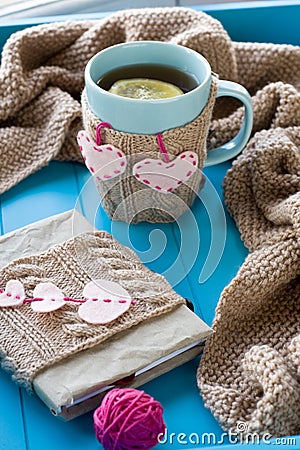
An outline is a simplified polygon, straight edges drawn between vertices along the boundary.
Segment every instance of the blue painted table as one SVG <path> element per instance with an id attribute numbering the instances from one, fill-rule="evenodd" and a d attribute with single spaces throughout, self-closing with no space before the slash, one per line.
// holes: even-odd
<path id="1" fill-rule="evenodd" d="M 190 298 L 194 302 L 197 313 L 207 322 L 211 324 L 218 299 L 222 290 L 234 276 L 247 254 L 234 223 L 228 215 L 222 202 L 221 182 L 231 163 L 226 163 L 204 170 L 208 181 L 193 206 L 192 214 L 183 216 L 177 223 L 165 225 L 137 224 L 129 227 L 125 224 L 111 222 L 98 204 L 97 194 L 86 169 L 80 164 L 53 162 L 48 166 L 31 176 L 1 196 L 1 233 L 5 233 L 35 221 L 76 207 L 99 228 L 110 232 L 123 243 L 132 247 L 150 268 L 165 275 L 180 295 Z M 44 405 L 37 398 L 32 397 L 12 383 L 8 375 L 0 370 L 0 450 L 83 450 L 92 450 L 101 448 L 94 436 L 91 413 L 67 423 L 60 421 L 51 415 Z M 175 432 L 177 437 L 159 446 L 166 448 L 197 448 L 192 442 L 186 444 L 183 437 L 178 441 L 178 433 L 196 433 L 200 438 L 200 447 L 241 448 L 239 444 L 230 444 L 222 435 L 221 429 L 209 411 L 205 409 L 196 385 L 196 372 L 199 361 L 194 360 L 145 385 L 144 389 L 162 403 L 169 434 Z M 275 1 L 221 5 L 201 8 L 221 21 L 234 40 L 300 44 L 299 26 L 300 20 L 300 1 Z M 0 48 L 11 33 L 38 22 L 32 19 L 25 22 L 5 24 L 0 27 Z M 281 441 L 285 448 L 300 449 L 300 436 L 294 444 Z M 40 22 L 71 19 L 66 17 L 46 18 Z M 260 444 L 259 448 L 269 448 L 268 444 Z M 204 433 L 213 433 L 215 437 L 209 437 Z M 82 19 L 73 15 L 72 19 Z M 195 218 L 199 226 L 195 226 Z"/>

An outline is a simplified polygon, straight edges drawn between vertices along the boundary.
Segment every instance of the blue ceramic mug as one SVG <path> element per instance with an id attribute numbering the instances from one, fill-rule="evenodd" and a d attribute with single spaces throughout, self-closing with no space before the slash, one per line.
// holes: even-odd
<path id="1" fill-rule="evenodd" d="M 90 109 L 95 116 L 110 123 L 112 127 L 116 130 L 128 133 L 153 135 L 171 129 L 183 126 L 195 120 L 207 104 L 209 98 L 212 79 L 212 72 L 208 61 L 200 54 L 195 51 L 180 45 L 157 41 L 137 41 L 123 43 L 106 48 L 95 55 L 88 63 L 85 70 L 85 85 L 88 104 Z M 197 81 L 197 87 L 183 95 L 169 98 L 150 100 L 128 98 L 113 94 L 103 89 L 97 85 L 98 80 L 107 73 L 122 66 L 151 63 L 169 66 L 192 75 Z M 250 136 L 253 120 L 253 111 L 250 95 L 244 87 L 236 83 L 218 79 L 217 97 L 226 96 L 235 97 L 243 103 L 245 108 L 244 119 L 240 131 L 233 139 L 220 147 L 210 150 L 203 165 L 208 166 L 223 162 L 236 156 L 245 146 Z"/>

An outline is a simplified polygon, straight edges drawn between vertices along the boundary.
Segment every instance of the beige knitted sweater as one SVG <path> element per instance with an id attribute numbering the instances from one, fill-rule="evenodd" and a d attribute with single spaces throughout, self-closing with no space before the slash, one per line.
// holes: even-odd
<path id="1" fill-rule="evenodd" d="M 217 309 L 214 324 L 215 334 L 207 346 L 198 374 L 198 382 L 206 404 L 226 429 L 236 428 L 239 421 L 246 422 L 249 431 L 268 432 L 275 435 L 299 433 L 300 415 L 300 328 L 299 324 L 300 198 L 300 155 L 300 48 L 289 45 L 281 45 L 232 42 L 219 22 L 200 12 L 175 8 L 124 11 L 100 21 L 68 22 L 40 26 L 22 31 L 11 37 L 4 48 L 0 73 L 0 153 L 1 157 L 0 178 L 0 191 L 4 191 L 54 158 L 81 160 L 75 140 L 76 133 L 81 126 L 81 107 L 79 100 L 83 84 L 83 70 L 89 58 L 98 51 L 110 45 L 130 40 L 153 39 L 170 41 L 188 46 L 202 53 L 210 62 L 213 70 L 222 78 L 234 80 L 244 85 L 253 96 L 254 116 L 253 139 L 231 169 L 225 181 L 225 194 L 228 207 L 240 230 L 244 241 L 251 251 L 236 277 L 224 291 Z M 232 104 L 230 108 L 225 108 L 223 102 L 218 102 L 211 126 L 208 148 L 226 141 L 235 135 L 241 124 L 243 110 Z"/>

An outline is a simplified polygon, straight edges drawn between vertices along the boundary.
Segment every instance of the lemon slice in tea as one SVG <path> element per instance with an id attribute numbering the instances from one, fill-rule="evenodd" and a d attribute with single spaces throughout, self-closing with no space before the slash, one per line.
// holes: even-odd
<path id="1" fill-rule="evenodd" d="M 142 78 L 132 78 L 128 79 L 122 79 L 117 81 L 113 84 L 109 90 L 109 92 L 117 95 L 131 98 L 136 99 L 151 100 L 167 98 L 173 97 L 184 94 L 182 90 L 178 87 L 170 83 L 154 79 Z"/>

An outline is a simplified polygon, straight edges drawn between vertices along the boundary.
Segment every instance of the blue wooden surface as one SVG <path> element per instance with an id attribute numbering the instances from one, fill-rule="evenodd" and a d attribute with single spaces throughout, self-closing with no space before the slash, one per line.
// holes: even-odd
<path id="1" fill-rule="evenodd" d="M 241 241 L 235 225 L 222 206 L 221 182 L 230 164 L 226 163 L 205 170 L 207 181 L 204 190 L 194 204 L 191 215 L 185 215 L 177 223 L 166 225 L 139 224 L 129 227 L 125 224 L 111 222 L 98 204 L 98 197 L 87 170 L 79 164 L 53 162 L 48 166 L 31 176 L 0 197 L 1 216 L 1 233 L 5 233 L 45 217 L 76 207 L 82 210 L 86 217 L 95 222 L 97 228 L 107 230 L 123 243 L 132 247 L 150 268 L 166 275 L 178 293 L 193 300 L 198 314 L 210 324 L 220 293 L 236 273 L 247 253 Z M 12 383 L 8 375 L 0 370 L 0 450 L 91 450 L 101 448 L 94 436 L 91 412 L 66 424 L 52 416 L 39 399 L 32 397 Z M 220 443 L 222 431 L 209 411 L 205 409 L 196 385 L 196 371 L 199 363 L 197 359 L 147 384 L 143 388 L 162 403 L 169 433 L 197 433 L 200 437 L 205 433 L 215 433 L 217 448 L 241 448 L 239 444 L 227 447 L 226 442 Z M 203 9 L 221 20 L 233 39 L 300 44 L 299 26 L 300 20 L 300 2 L 265 2 L 263 6 L 255 4 L 234 4 Z M 22 24 L 12 23 L 0 27 L 0 43 L 1 47 L 12 32 L 37 22 L 33 20 Z M 160 445 L 161 448 L 197 448 L 192 444 L 180 444 L 175 442 Z M 224 219 L 226 224 L 226 237 L 224 250 L 220 258 L 218 243 L 223 241 Z M 300 449 L 300 436 L 295 445 L 284 445 L 284 448 Z M 206 281 L 198 282 L 201 271 Z M 212 246 L 211 260 L 206 261 Z M 264 448 L 268 445 L 260 444 L 258 448 Z M 52 21 L 52 17 L 41 21 Z M 198 223 L 195 227 L 194 217 Z"/>

